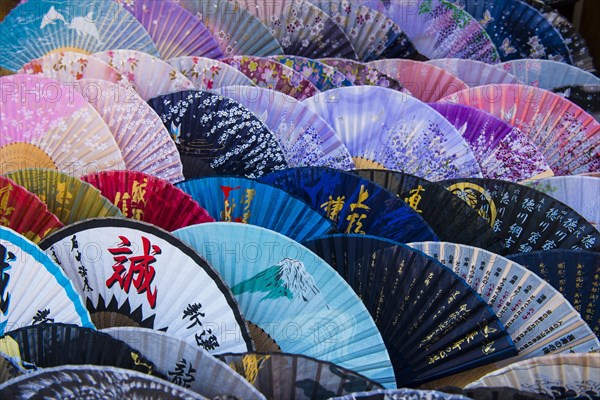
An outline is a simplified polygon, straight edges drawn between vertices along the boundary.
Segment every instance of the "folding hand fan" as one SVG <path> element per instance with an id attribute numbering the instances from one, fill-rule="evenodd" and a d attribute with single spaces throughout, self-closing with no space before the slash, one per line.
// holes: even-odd
<path id="1" fill-rule="evenodd" d="M 434 65 L 412 60 L 391 59 L 389 60 L 379 60 L 370 62 L 368 65 L 390 76 L 399 82 L 415 97 L 425 102 L 433 102 L 451 94 L 467 88 L 467 84 L 455 76 L 441 68 Z"/>
<path id="2" fill-rule="evenodd" d="M 503 253 L 503 244 L 493 231 L 485 219 L 479 216 L 477 212 L 447 191 L 444 187 L 416 176 L 393 171 L 381 170 L 357 170 L 351 172 L 382 186 L 402 199 L 418 213 L 430 225 L 434 232 L 439 236 L 440 240 L 466 244 L 484 248 L 497 253 Z"/>
<path id="3" fill-rule="evenodd" d="M 509 72 L 518 78 L 522 83 L 544 89 L 551 90 L 565 86 L 574 85 L 600 85 L 600 78 L 591 73 L 579 68 L 562 62 L 547 60 L 541 60 L 521 59 L 502 63 L 497 68 L 502 69 Z"/>
<path id="4" fill-rule="evenodd" d="M 192 196 L 194 200 L 203 205 L 211 215 L 215 216 L 218 221 L 231 222 L 239 222 L 263 227 L 275 231 L 298 241 L 306 240 L 332 232 L 336 229 L 332 221 L 311 208 L 310 205 L 282 190 L 272 186 L 241 177 L 210 177 L 181 182 L 178 187 Z"/>
<path id="5" fill-rule="evenodd" d="M 556 175 L 567 175 L 600 170 L 600 150 L 598 146 L 600 139 L 600 123 L 576 105 L 556 94 L 539 88 L 523 85 L 500 84 L 482 86 L 462 91 L 445 98 L 442 102 L 449 102 L 472 106 L 488 112 L 519 129 L 534 143 L 547 159 Z"/>
<path id="6" fill-rule="evenodd" d="M 219 175 L 209 166 L 209 164 L 198 158 L 191 155 L 182 154 L 181 156 L 183 167 L 184 175 L 186 179 L 191 179 L 200 177 L 213 176 Z"/>
<path id="7" fill-rule="evenodd" d="M 482 217 L 486 218 L 497 234 L 504 240 L 507 254 L 540 250 L 551 250 L 556 248 L 569 249 L 580 249 L 594 251 L 600 251 L 600 233 L 588 222 L 568 206 L 537 190 L 511 182 L 488 179 L 470 179 L 446 180 L 440 183 L 479 212 Z"/>
<path id="8" fill-rule="evenodd" d="M 264 88 L 243 86 L 222 88 L 219 92 L 223 95 L 236 101 L 246 107 L 262 120 L 277 139 L 283 152 L 288 165 L 292 167 L 307 166 L 323 166 L 345 170 L 354 168 L 354 163 L 349 152 L 331 126 L 318 115 L 309 109 L 306 105 L 287 95 Z"/>
<path id="9" fill-rule="evenodd" d="M 247 76 L 257 86 L 275 90 L 289 95 L 299 100 L 303 100 L 319 92 L 317 88 L 300 74 L 295 72 L 294 70 L 272 59 L 247 56 L 237 56 L 221 60 Z"/>
<path id="10" fill-rule="evenodd" d="M 351 60 L 335 58 L 327 58 L 318 60 L 321 62 L 334 68 L 338 71 L 344 74 L 347 80 L 351 82 L 354 85 L 378 86 L 392 89 L 409 94 L 412 94 L 406 91 L 401 84 L 390 76 L 376 69 L 376 68 L 363 63 Z"/>
<path id="11" fill-rule="evenodd" d="M 447 393 L 451 393 L 463 395 L 472 400 L 493 400 L 497 399 L 508 400 L 550 400 L 552 397 L 541 396 L 534 393 L 519 390 L 507 387 L 485 387 L 469 389 L 462 389 L 455 386 L 447 386 L 443 387 L 438 387 L 437 390 Z"/>
<path id="12" fill-rule="evenodd" d="M 149 54 L 137 51 L 129 50 L 109 50 L 109 51 L 93 54 L 97 57 L 106 62 L 112 67 L 119 71 L 133 86 L 137 92 L 145 101 L 158 96 L 169 93 L 193 88 L 194 84 L 168 64 L 160 59 Z"/>
<path id="13" fill-rule="evenodd" d="M 0 272 L 1 276 L 0 295 L 0 335 L 18 327 L 55 322 L 71 323 L 89 327 L 93 327 L 90 317 L 72 284 L 63 271 L 33 243 L 9 229 L 0 226 Z"/>
<path id="14" fill-rule="evenodd" d="M 519 83 L 518 79 L 508 71 L 480 61 L 454 58 L 447 58 L 445 59 L 440 59 L 427 61 L 427 64 L 431 64 L 439 67 L 450 73 L 458 78 L 470 87 L 479 86 L 489 84 L 512 83 Z"/>
<path id="15" fill-rule="evenodd" d="M 578 85 L 576 86 L 570 86 L 553 89 L 553 92 L 558 94 L 579 106 L 589 114 L 594 117 L 596 121 L 600 121 L 600 85 L 588 85 L 582 86 Z"/>
<path id="16" fill-rule="evenodd" d="M 469 398 L 459 395 L 445 393 L 438 391 L 407 389 L 400 389 L 396 390 L 379 390 L 364 392 L 358 392 L 343 396 L 333 397 L 329 400 L 410 400 L 470 400 Z"/>
<path id="17" fill-rule="evenodd" d="M 170 65 L 187 78 L 193 83 L 195 89 L 204 90 L 211 90 L 234 85 L 240 85 L 253 86 L 254 84 L 249 78 L 239 71 L 225 63 L 207 58 L 197 57 L 179 57 L 167 61 Z"/>
<path id="18" fill-rule="evenodd" d="M 224 56 L 216 39 L 202 21 L 186 9 L 176 1 L 136 0 L 115 0 L 134 16 L 148 32 L 159 52 L 162 59 L 167 60 L 175 57 L 186 56 L 201 56 L 218 59 Z"/>
<path id="19" fill-rule="evenodd" d="M 224 55 L 229 57 L 235 55 L 246 55 L 265 56 L 279 54 L 283 54 L 283 50 L 268 28 L 257 18 L 247 10 L 241 7 L 236 0 L 205 0 L 183 1 L 178 2 L 197 16 L 207 27 L 216 39 Z"/>
<path id="20" fill-rule="evenodd" d="M 334 396 L 341 395 L 359 390 L 371 390 L 382 386 L 357 373 L 330 363 L 301 355 L 278 353 L 245 353 L 241 354 L 226 354 L 217 356 L 242 375 L 269 399 L 320 400 L 328 399 Z"/>
<path id="21" fill-rule="evenodd" d="M 0 384 L 24 374 L 26 371 L 22 367 L 18 365 L 16 361 L 8 356 L 0 353 Z"/>
<path id="22" fill-rule="evenodd" d="M 208 212 L 188 195 L 167 181 L 161 179 L 151 175 L 132 171 L 111 171 L 83 176 L 82 180 L 93 185 L 107 198 L 114 204 L 120 208 L 124 216 L 152 224 L 168 231 L 173 231 L 182 227 L 199 223 L 215 222 Z"/>
<path id="23" fill-rule="evenodd" d="M 447 119 L 461 134 L 474 154 L 481 169 L 484 177 L 512 181 L 520 181 L 543 175 L 553 175 L 552 171 L 543 155 L 520 130 L 514 128 L 501 120 L 486 112 L 475 108 L 458 104 L 438 103 L 428 104 Z"/>
<path id="24" fill-rule="evenodd" d="M 416 237 L 429 237 L 437 241 L 437 236 L 420 215 L 395 194 L 372 182 L 350 173 L 326 168 L 304 167 L 275 172 L 260 178 L 259 181 L 280 188 L 310 204 L 313 208 L 333 221 L 340 232 L 363 234 L 368 234 L 387 238 L 401 242 L 414 241 Z"/>
<path id="25" fill-rule="evenodd" d="M 265 331 L 284 352 L 307 355 L 355 371 L 387 387 L 395 387 L 394 372 L 382 338 L 366 308 L 352 290 L 337 273 L 315 254 L 291 239 L 272 231 L 250 225 L 231 223 L 211 223 L 180 229 L 173 234 L 195 249 L 213 265 L 231 289 L 247 320 Z"/>
<path id="26" fill-rule="evenodd" d="M 27 75 L 13 75 L 0 78 L 0 86 L 2 90 L 2 101 L 0 101 L 0 134 L 0 174 L 25 168 L 47 168 L 61 170 L 75 176 L 80 176 L 94 170 L 119 169 L 124 167 L 122 156 L 113 136 L 99 114 L 94 109 L 82 96 L 56 81 L 42 77 Z"/>
<path id="27" fill-rule="evenodd" d="M 369 236 L 353 235 L 333 235 L 305 243 L 305 245 L 333 267 L 357 293 L 375 320 L 388 349 L 394 368 L 398 386 L 412 386 L 441 377 L 512 356 L 517 353 L 514 345 L 503 325 L 482 298 L 451 270 L 432 258 L 401 244 Z"/>
<path id="28" fill-rule="evenodd" d="M 298 56 L 281 55 L 269 57 L 279 62 L 292 69 L 303 77 L 308 80 L 320 91 L 324 91 L 344 86 L 352 86 L 353 84 L 343 74 L 332 67 L 321 62 L 320 61 Z"/>
<path id="29" fill-rule="evenodd" d="M 157 50 L 146 30 L 134 17 L 113 1 L 91 0 L 84 3 L 77 0 L 48 1 L 44 0 L 30 0 L 26 3 L 18 5 L 0 24 L 0 66 L 16 72 L 27 63 L 50 53 L 68 50 L 89 54 L 111 49 L 129 49 L 142 51 L 158 56 Z"/>
<path id="30" fill-rule="evenodd" d="M 156 400 L 167 398 L 173 400 L 207 400 L 203 396 L 155 377 L 143 373 L 119 368 L 101 367 L 87 365 L 85 366 L 65 366 L 44 369 L 10 380 L 0 386 L 0 396 L 16 400 L 25 400 L 35 398 L 52 398 L 68 400 L 75 400 L 85 398 L 98 398 L 115 400 L 120 399 L 133 399 Z"/>
<path id="31" fill-rule="evenodd" d="M 209 398 L 217 398 L 230 397 L 238 399 L 264 399 L 264 396 L 241 376 L 224 363 L 213 357 L 203 349 L 199 348 L 168 334 L 144 328 L 120 327 L 104 329 L 103 332 L 141 352 L 148 361 L 155 365 L 155 371 L 174 384 L 191 390 Z"/>
<path id="32" fill-rule="evenodd" d="M 206 162 L 216 172 L 222 175 L 228 174 L 255 177 L 274 170 L 285 168 L 287 164 L 284 153 L 275 136 L 251 111 L 234 101 L 219 95 L 204 91 L 186 91 L 154 98 L 149 103 L 161 118 L 170 131 L 182 156 L 194 157 Z"/>
<path id="33" fill-rule="evenodd" d="M 67 83 L 77 81 L 84 78 L 89 79 L 99 79 L 115 83 L 123 78 L 117 70 L 98 58 L 93 56 L 71 51 L 61 51 L 48 54 L 38 59 L 32 61 L 24 65 L 19 72 L 28 74 L 44 76 L 58 81 Z"/>
<path id="34" fill-rule="evenodd" d="M 160 330 L 187 341 L 212 353 L 251 351 L 252 344 L 245 322 L 230 291 L 209 264 L 189 247 L 166 232 L 151 225 L 135 221 L 119 219 L 94 219 L 75 224 L 63 229 L 41 242 L 40 246 L 58 262 L 73 281 L 77 291 L 86 300 L 86 305 L 98 329 L 123 326 L 134 326 Z"/>
<path id="35" fill-rule="evenodd" d="M 338 89 L 334 91 L 322 93 L 303 102 L 333 127 L 354 159 L 357 168 L 384 168 L 413 174 L 433 181 L 460 176 L 481 176 L 481 171 L 474 155 L 458 131 L 442 116 L 426 104 L 408 95 L 384 88 L 368 86 L 358 86 Z"/>

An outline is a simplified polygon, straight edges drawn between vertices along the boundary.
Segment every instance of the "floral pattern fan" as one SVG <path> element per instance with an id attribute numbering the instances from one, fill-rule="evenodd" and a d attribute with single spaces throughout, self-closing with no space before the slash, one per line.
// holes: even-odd
<path id="1" fill-rule="evenodd" d="M 99 79 L 110 82 L 115 83 L 123 79 L 122 75 L 115 69 L 103 61 L 96 57 L 75 52 L 69 51 L 62 51 L 49 54 L 25 64 L 19 72 L 29 74 L 43 76 L 63 82 L 72 82 L 84 79 Z"/>
<path id="2" fill-rule="evenodd" d="M 237 85 L 255 86 L 252 80 L 241 72 L 227 64 L 220 61 L 202 57 L 184 57 L 174 58 L 167 61 L 170 65 L 187 78 L 194 84 L 194 88 L 200 90 L 216 90 L 222 87 Z"/>

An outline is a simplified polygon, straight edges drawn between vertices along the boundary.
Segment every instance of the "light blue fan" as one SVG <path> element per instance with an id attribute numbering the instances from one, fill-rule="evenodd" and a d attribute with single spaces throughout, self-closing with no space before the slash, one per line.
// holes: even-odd
<path id="1" fill-rule="evenodd" d="M 395 387 L 394 373 L 389 356 L 380 333 L 368 311 L 352 289 L 335 270 L 316 255 L 300 244 L 278 233 L 251 225 L 231 223 L 210 223 L 188 227 L 177 231 L 173 234 L 190 245 L 216 269 L 232 291 L 246 319 L 260 328 L 285 352 L 307 355 L 324 361 L 328 361 L 357 372 L 390 388 Z"/>
<path id="2" fill-rule="evenodd" d="M 519 59 L 505 62 L 497 66 L 517 77 L 522 83 L 548 90 L 552 90 L 566 86 L 579 85 L 600 85 L 600 78 L 589 72 L 575 66 L 560 62 L 549 60 L 527 59 Z"/>
<path id="3" fill-rule="evenodd" d="M 278 232 L 299 242 L 320 236 L 336 230 L 332 221 L 311 208 L 311 206 L 300 199 L 278 188 L 243 177 L 221 177 L 202 178 L 181 182 L 176 186 L 191 195 L 193 199 L 203 206 L 217 221 L 245 223 L 263 227 Z"/>
<path id="4" fill-rule="evenodd" d="M 16 72 L 30 61 L 41 57 L 51 52 L 63 50 L 76 51 L 88 54 L 114 49 L 127 49 L 136 50 L 159 56 L 159 53 L 148 33 L 137 19 L 115 2 L 104 0 L 79 1 L 75 0 L 30 0 L 14 8 L 0 25 L 0 66 Z"/>

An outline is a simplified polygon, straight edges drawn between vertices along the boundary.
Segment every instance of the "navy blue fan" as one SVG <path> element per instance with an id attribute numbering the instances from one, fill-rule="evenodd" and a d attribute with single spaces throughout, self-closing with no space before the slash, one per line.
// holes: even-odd
<path id="1" fill-rule="evenodd" d="M 517 351 L 506 329 L 483 299 L 457 275 L 438 261 L 418 251 L 401 244 L 371 236 L 357 235 L 331 235 L 302 243 L 327 262 L 348 282 L 365 304 L 381 333 L 393 364 L 398 387 L 413 386 L 514 356 Z"/>
<path id="2" fill-rule="evenodd" d="M 328 168 L 312 167 L 302 167 L 277 171 L 260 178 L 259 181 L 272 185 L 300 198 L 310 204 L 313 208 L 329 218 L 335 223 L 339 231 L 344 233 L 367 234 L 383 237 L 401 242 L 409 242 L 418 237 L 428 237 L 437 242 L 437 236 L 423 218 L 395 194 L 368 180 L 347 172 Z"/>
<path id="3" fill-rule="evenodd" d="M 277 169 L 283 169 L 288 165 L 283 152 L 275 136 L 251 111 L 235 101 L 211 92 L 190 90 L 163 95 L 152 99 L 148 102 L 161 118 L 174 140 L 181 155 L 195 157 L 205 162 L 219 174 L 243 175 L 250 177 L 256 177 Z"/>
<path id="4" fill-rule="evenodd" d="M 508 258 L 535 273 L 554 287 L 570 302 L 600 339 L 600 253 L 574 250 L 560 250 L 540 251 L 512 255 Z"/>
<path id="5" fill-rule="evenodd" d="M 280 233 L 297 241 L 302 241 L 336 231 L 332 221 L 311 208 L 307 203 L 278 188 L 249 179 L 240 177 L 207 177 L 181 182 L 176 186 L 192 196 L 192 198 L 200 204 L 218 221 L 246 223 L 263 227 Z"/>

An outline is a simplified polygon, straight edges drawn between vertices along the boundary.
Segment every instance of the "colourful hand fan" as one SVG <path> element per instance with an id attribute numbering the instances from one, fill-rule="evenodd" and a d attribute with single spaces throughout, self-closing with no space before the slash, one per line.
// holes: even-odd
<path id="1" fill-rule="evenodd" d="M 87 327 L 93 327 L 90 317 L 73 285 L 61 268 L 57 265 L 34 244 L 22 236 L 7 228 L 0 227 L 0 271 L 1 277 L 0 296 L 0 335 L 19 327 L 55 322 L 73 323 Z"/>
<path id="2" fill-rule="evenodd" d="M 300 74 L 295 72 L 294 70 L 274 60 L 249 56 L 237 56 L 221 60 L 247 76 L 257 86 L 275 90 L 289 95 L 299 100 L 303 100 L 319 92 L 317 88 Z"/>
<path id="3" fill-rule="evenodd" d="M 482 86 L 459 92 L 447 97 L 442 101 L 468 105 L 488 112 L 521 130 L 545 156 L 556 175 L 569 175 L 600 170 L 600 150 L 598 146 L 600 135 L 600 123 L 576 105 L 556 94 L 539 88 L 523 85 L 500 84 Z"/>
<path id="4" fill-rule="evenodd" d="M 204 90 L 215 90 L 222 87 L 237 85 L 242 85 L 253 86 L 254 84 L 249 78 L 239 71 L 225 63 L 207 58 L 197 57 L 179 57 L 167 61 L 170 65 L 187 78 L 193 83 L 195 89 Z"/>
<path id="5" fill-rule="evenodd" d="M 42 77 L 27 75 L 14 75 L 0 78 L 0 85 L 3 90 L 3 97 L 0 103 L 0 156 L 0 174 L 26 168 L 44 168 L 57 169 L 75 176 L 80 176 L 95 170 L 120 169 L 124 167 L 122 156 L 113 136 L 99 114 L 94 109 L 82 96 L 56 81 Z"/>
<path id="6" fill-rule="evenodd" d="M 390 353 L 399 387 L 412 386 L 441 377 L 512 356 L 516 354 L 515 347 L 503 325 L 479 295 L 449 269 L 432 258 L 401 244 L 373 237 L 354 235 L 333 235 L 305 243 L 308 248 L 314 251 L 337 271 L 357 293 L 373 317 Z"/>
<path id="7" fill-rule="evenodd" d="M 352 173 L 374 182 L 400 197 L 428 223 L 441 240 L 467 244 L 488 249 L 497 253 L 503 253 L 503 244 L 493 231 L 485 219 L 479 216 L 477 212 L 447 191 L 443 186 L 412 175 L 394 171 L 380 170 L 357 170 Z"/>
<path id="8" fill-rule="evenodd" d="M 551 90 L 565 86 L 576 85 L 600 85 L 600 78 L 591 73 L 579 68 L 562 62 L 547 60 L 541 60 L 521 59 L 502 63 L 497 68 L 502 69 L 516 76 L 522 83 L 548 90 Z"/>
<path id="9" fill-rule="evenodd" d="M 600 122 L 600 85 L 588 85 L 582 86 L 576 85 L 578 86 L 570 86 L 553 89 L 553 92 L 558 94 L 579 106 L 589 114 L 595 118 L 595 120 Z"/>
<path id="10" fill-rule="evenodd" d="M 472 107 L 456 104 L 433 103 L 429 105 L 447 119 L 461 134 L 468 144 L 481 168 L 484 177 L 489 178 L 513 181 L 520 181 L 543 175 L 553 175 L 552 170 L 541 153 L 520 130 L 514 128 L 501 120 L 486 112 Z"/>
<path id="11" fill-rule="evenodd" d="M 479 212 L 482 217 L 486 218 L 497 234 L 504 240 L 507 254 L 540 250 L 551 250 L 556 248 L 569 249 L 580 249 L 594 251 L 600 251 L 600 233 L 588 222 L 568 206 L 537 190 L 514 183 L 504 181 L 488 179 L 474 179 L 470 178 L 445 181 L 440 183 Z"/>
<path id="12" fill-rule="evenodd" d="M 429 237 L 437 241 L 437 236 L 421 216 L 395 194 L 372 182 L 350 173 L 326 168 L 305 167 L 277 171 L 260 178 L 259 181 L 280 188 L 310 204 L 313 208 L 333 221 L 340 232 L 368 234 L 387 238 L 402 242 L 417 240 L 416 237 Z"/>
<path id="13" fill-rule="evenodd" d="M 48 54 L 40 58 L 27 63 L 21 68 L 19 72 L 28 74 L 44 76 L 59 81 L 67 83 L 77 81 L 81 79 L 99 79 L 115 83 L 122 79 L 122 77 L 117 70 L 98 58 L 93 56 L 71 51 L 61 51 Z"/>
<path id="14" fill-rule="evenodd" d="M 160 59 L 149 54 L 137 51 L 129 50 L 109 50 L 109 51 L 93 54 L 97 57 L 106 62 L 112 67 L 119 71 L 132 85 L 137 92 L 145 101 L 158 96 L 169 93 L 193 88 L 194 84 L 168 64 Z"/>
<path id="15" fill-rule="evenodd" d="M 384 400 L 388 399 L 401 400 L 469 400 L 471 399 L 461 395 L 449 394 L 438 391 L 421 390 L 411 389 L 400 389 L 396 390 L 379 390 L 364 392 L 358 392 L 343 396 L 336 397 L 332 397 L 331 400 Z"/>
<path id="16" fill-rule="evenodd" d="M 450 58 L 427 61 L 427 64 L 431 64 L 441 68 L 450 73 L 458 78 L 470 87 L 479 86 L 489 84 L 512 83 L 519 83 L 519 80 L 509 72 L 496 66 L 479 61 L 464 59 Z"/>
<path id="17" fill-rule="evenodd" d="M 83 3 L 77 0 L 65 0 L 49 2 L 45 0 L 30 0 L 26 3 L 18 5 L 0 24 L 0 66 L 16 72 L 27 63 L 50 53 L 70 50 L 86 54 L 94 53 L 110 49 L 129 49 L 142 51 L 155 55 L 159 54 L 146 30 L 134 17 L 113 1 L 93 0 Z"/>
<path id="18" fill-rule="evenodd" d="M 388 88 L 410 94 L 410 93 L 405 90 L 401 84 L 390 76 L 380 71 L 375 68 L 363 63 L 351 60 L 335 58 L 327 58 L 318 60 L 321 62 L 334 68 L 345 76 L 348 81 L 355 85 L 378 86 Z"/>
<path id="19" fill-rule="evenodd" d="M 298 56 L 281 55 L 269 57 L 277 61 L 294 70 L 308 80 L 320 91 L 324 91 L 344 86 L 352 86 L 353 84 L 343 74 L 332 67 L 321 62 L 320 61 Z"/>
<path id="20" fill-rule="evenodd" d="M 241 354 L 226 354 L 217 356 L 243 376 L 269 399 L 307 399 L 324 400 L 337 395 L 341 395 L 358 390 L 369 390 L 383 387 L 379 384 L 351 371 L 331 363 L 317 360 L 313 358 L 295 354 L 273 353 L 243 353 Z"/>
<path id="21" fill-rule="evenodd" d="M 412 60 L 391 59 L 389 60 L 379 60 L 370 62 L 368 65 L 390 76 L 399 82 L 415 97 L 424 102 L 434 102 L 444 97 L 467 88 L 467 84 L 455 76 L 441 68 L 434 65 Z"/>
<path id="22" fill-rule="evenodd" d="M 216 39 L 205 25 L 195 16 L 176 1 L 139 0 L 135 1 L 123 0 L 115 0 L 120 4 L 136 18 L 148 32 L 159 52 L 162 59 L 166 60 L 177 57 L 186 56 L 200 56 L 217 59 L 223 57 L 223 53 Z"/>
<path id="23" fill-rule="evenodd" d="M 481 171 L 474 155 L 458 131 L 442 116 L 426 104 L 408 95 L 384 88 L 367 86 L 355 86 L 322 93 L 303 102 L 333 127 L 354 159 L 357 168 L 384 168 L 409 173 L 434 181 L 452 177 L 467 176 L 481 176 Z"/>
<path id="24" fill-rule="evenodd" d="M 154 371 L 162 375 L 173 384 L 190 389 L 208 398 L 232 397 L 238 399 L 264 399 L 260 392 L 227 365 L 213 357 L 204 350 L 163 332 L 154 331 L 146 328 L 120 327 L 104 329 L 103 332 L 141 352 L 148 361 L 156 366 Z"/>
<path id="25" fill-rule="evenodd" d="M 335 132 L 328 123 L 302 103 L 287 95 L 264 88 L 243 86 L 222 88 L 219 92 L 223 95 L 236 101 L 246 107 L 265 123 L 268 128 L 276 137 L 283 151 L 288 165 L 292 167 L 305 166 L 325 166 L 345 170 L 354 168 L 354 163 L 350 154 Z"/>
<path id="26" fill-rule="evenodd" d="M 213 223 L 193 226 L 176 231 L 175 235 L 195 249 L 213 265 L 233 292 L 247 320 L 261 328 L 273 339 L 283 352 L 301 354 L 337 364 L 342 367 L 355 371 L 387 387 L 395 387 L 394 373 L 382 338 L 367 310 L 353 291 L 334 270 L 312 252 L 291 239 L 272 231 L 250 225 L 231 223 Z"/>
<path id="27" fill-rule="evenodd" d="M 166 230 L 171 231 L 190 225 L 214 221 L 207 211 L 188 195 L 167 181 L 161 179 L 151 175 L 132 171 L 111 171 L 83 176 L 82 180 L 93 185 L 107 198 L 114 204 L 120 208 L 124 216 L 138 220 L 147 222 Z"/>
<path id="28" fill-rule="evenodd" d="M 72 280 L 78 293 L 85 299 L 87 308 L 99 329 L 123 326 L 134 326 L 160 330 L 187 341 L 212 353 L 251 351 L 253 346 L 244 320 L 231 293 L 219 276 L 208 263 L 189 247 L 166 232 L 151 225 L 135 221 L 119 219 L 94 219 L 75 224 L 63 229 L 41 242 L 40 246 L 58 262 Z"/>
<path id="29" fill-rule="evenodd" d="M 285 159 L 284 153 L 275 136 L 251 111 L 234 101 L 213 93 L 202 91 L 186 91 L 158 97 L 148 102 L 162 119 L 174 138 L 181 155 L 196 158 L 207 163 L 216 172 L 220 174 L 243 175 L 249 177 L 256 177 L 271 171 L 284 168 L 288 165 Z"/>

